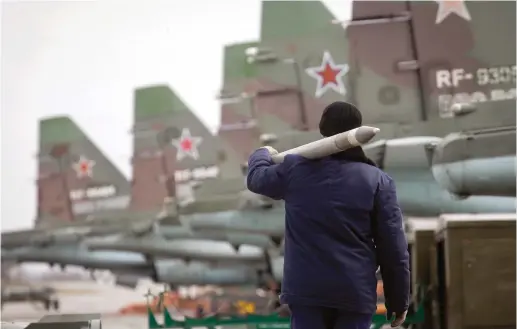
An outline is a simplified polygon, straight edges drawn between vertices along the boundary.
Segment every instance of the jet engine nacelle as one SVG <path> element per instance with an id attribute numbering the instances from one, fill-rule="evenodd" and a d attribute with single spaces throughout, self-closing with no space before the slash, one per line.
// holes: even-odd
<path id="1" fill-rule="evenodd" d="M 431 167 L 433 154 L 437 152 L 436 147 L 443 142 L 442 138 L 430 136 L 417 136 L 388 140 L 381 140 L 370 144 L 364 147 L 366 155 L 373 160 L 386 172 L 392 177 L 396 184 L 398 201 L 405 215 L 419 217 L 435 216 L 445 213 L 506 213 L 515 211 L 515 197 L 473 196 L 461 199 L 454 196 L 440 185 L 435 178 Z"/>
<path id="2" fill-rule="evenodd" d="M 515 141 L 516 136 L 515 127 L 509 128 L 491 129 L 484 131 L 465 132 L 449 134 L 434 149 L 432 160 L 432 174 L 440 186 L 455 195 L 462 196 L 489 196 L 516 197 L 516 170 Z"/>

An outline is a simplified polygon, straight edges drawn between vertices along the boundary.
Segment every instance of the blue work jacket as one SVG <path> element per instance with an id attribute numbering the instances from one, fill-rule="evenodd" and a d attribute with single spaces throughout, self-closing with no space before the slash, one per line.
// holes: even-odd
<path id="1" fill-rule="evenodd" d="M 267 149 L 260 148 L 250 156 L 247 183 L 250 191 L 273 198 L 285 200 L 285 254 L 281 301 L 287 304 L 298 304 L 336 308 L 359 313 L 373 313 L 376 309 L 376 269 L 380 265 L 384 286 L 387 312 L 401 312 L 408 309 L 410 281 L 408 246 L 403 228 L 403 217 L 397 201 L 395 185 L 392 179 L 379 168 L 365 163 L 348 161 L 338 156 L 331 156 L 316 160 L 309 160 L 297 155 L 288 155 L 282 164 L 274 164 Z"/>

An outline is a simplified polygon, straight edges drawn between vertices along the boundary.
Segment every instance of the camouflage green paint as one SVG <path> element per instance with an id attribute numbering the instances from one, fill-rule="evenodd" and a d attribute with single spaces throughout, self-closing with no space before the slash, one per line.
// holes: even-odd
<path id="1" fill-rule="evenodd" d="M 467 115 L 453 117 L 449 108 L 438 109 L 438 97 L 448 94 L 473 95 L 493 95 L 515 98 L 515 3 L 506 1 L 464 2 L 471 17 L 470 22 L 453 12 L 436 25 L 436 19 L 440 4 L 433 1 L 353 1 L 352 22 L 344 28 L 338 24 L 332 24 L 334 17 L 320 1 L 263 1 L 262 6 L 261 38 L 259 48 L 271 50 L 279 59 L 294 59 L 301 70 L 320 65 L 324 51 L 330 52 L 336 64 L 348 63 L 350 70 L 345 76 L 346 95 L 329 90 L 320 98 L 314 97 L 317 81 L 302 71 L 302 86 L 311 130 L 315 129 L 323 107 L 330 102 L 344 99 L 358 105 L 363 113 L 363 123 L 382 128 L 377 139 L 410 136 L 443 136 L 456 131 L 490 129 L 515 125 L 515 99 L 476 103 L 477 110 Z M 300 129 L 300 111 L 296 98 L 293 66 L 277 60 L 250 64 L 254 67 L 253 75 L 239 88 L 232 84 L 235 92 L 252 91 L 258 95 L 254 98 L 255 114 L 261 133 L 275 133 L 280 135 L 287 131 Z M 485 68 L 499 67 L 499 78 L 492 76 L 492 83 L 483 83 Z M 226 123 L 235 109 L 223 105 L 222 122 Z M 452 71 L 459 68 L 463 79 L 453 86 Z M 250 152 L 241 144 L 240 153 Z M 506 67 L 512 70 L 508 79 Z"/>
<path id="2" fill-rule="evenodd" d="M 38 156 L 38 208 L 37 225 L 50 226 L 55 224 L 62 225 L 64 221 L 82 221 L 89 217 L 107 214 L 118 214 L 129 205 L 129 184 L 122 174 L 93 143 L 89 137 L 69 117 L 56 117 L 40 120 L 40 150 Z"/>
<path id="3" fill-rule="evenodd" d="M 235 199 L 238 192 L 244 188 L 240 171 L 240 162 L 234 150 L 212 134 L 169 86 L 151 86 L 137 89 L 135 93 L 135 120 L 133 132 L 134 142 L 132 200 L 131 205 L 133 209 L 141 211 L 160 212 L 164 205 L 165 200 L 173 199 L 171 206 L 179 205 L 181 212 L 197 211 L 198 205 L 209 204 L 210 199 L 221 193 L 220 199 L 224 199 L 223 187 L 233 188 L 229 193 Z M 238 186 L 232 183 L 236 177 L 240 178 Z M 212 211 L 208 205 L 206 210 Z"/>

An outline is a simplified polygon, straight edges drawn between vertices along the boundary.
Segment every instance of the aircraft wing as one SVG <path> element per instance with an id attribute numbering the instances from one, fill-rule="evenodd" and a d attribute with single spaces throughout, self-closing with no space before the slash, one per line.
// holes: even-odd
<path id="1" fill-rule="evenodd" d="M 124 237 L 119 239 L 111 241 L 90 241 L 86 243 L 89 250 L 123 251 L 139 253 L 156 257 L 176 258 L 202 261 L 229 262 L 248 262 L 260 264 L 264 262 L 264 254 L 261 248 L 250 246 L 243 246 L 236 252 L 228 242 L 216 241 L 192 240 L 176 240 L 168 241 L 160 237 L 148 237 L 142 238 Z"/>
<path id="2" fill-rule="evenodd" d="M 227 232 L 238 232 L 254 234 L 261 234 L 273 237 L 283 236 L 284 228 L 284 215 L 285 217 L 284 207 L 277 206 L 270 209 L 256 210 L 249 210 L 231 211 L 215 214 L 199 214 L 193 215 L 185 220 L 195 230 L 223 230 Z"/>
<path id="3" fill-rule="evenodd" d="M 25 262 L 36 262 L 53 264 L 82 266 L 86 268 L 115 270 L 124 271 L 131 271 L 140 274 L 146 273 L 150 276 L 152 269 L 152 265 L 147 261 L 143 255 L 135 253 L 106 251 L 92 252 L 83 247 L 72 243 L 72 245 L 64 245 L 45 247 L 23 247 L 10 250 L 2 250 L 2 261 Z"/>
<path id="4" fill-rule="evenodd" d="M 59 244 L 79 243 L 86 238 L 111 235 L 126 234 L 132 234 L 139 235 L 147 233 L 151 231 L 153 226 L 157 221 L 156 219 L 139 219 L 113 218 L 113 219 L 90 221 L 92 222 L 80 222 L 53 228 L 44 229 L 42 228 L 30 230 L 7 232 L 1 233 L 1 244 L 2 248 L 9 249 L 21 247 L 30 245 L 35 246 L 39 245 L 44 246 Z"/>

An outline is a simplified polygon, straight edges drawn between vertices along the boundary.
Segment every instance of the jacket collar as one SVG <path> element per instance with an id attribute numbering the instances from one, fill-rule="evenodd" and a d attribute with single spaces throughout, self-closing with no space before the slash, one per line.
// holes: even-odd
<path id="1" fill-rule="evenodd" d="M 362 148 L 358 146 L 359 147 L 354 147 L 342 152 L 341 152 L 331 155 L 331 157 L 336 159 L 353 162 L 360 162 L 368 164 L 376 167 L 376 164 L 370 159 L 366 156 Z"/>

